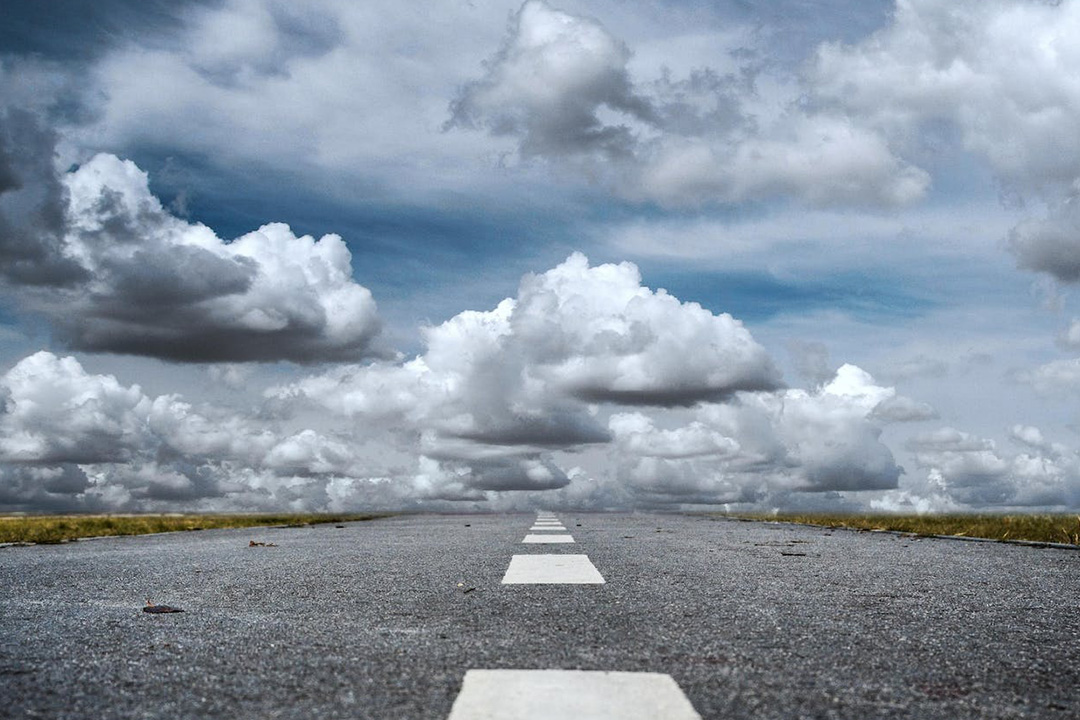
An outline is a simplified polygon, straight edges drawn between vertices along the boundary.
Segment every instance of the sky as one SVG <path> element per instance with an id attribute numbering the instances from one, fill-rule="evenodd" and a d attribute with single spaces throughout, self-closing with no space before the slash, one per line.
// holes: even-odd
<path id="1" fill-rule="evenodd" d="M 402 2 L 331 0 L 100 0 L 0 1 L 0 384 L 0 512 L 326 511 L 700 508 L 911 512 L 1074 511 L 1080 507 L 1080 147 L 1080 0 L 777 0 L 451 0 L 422 7 Z"/>

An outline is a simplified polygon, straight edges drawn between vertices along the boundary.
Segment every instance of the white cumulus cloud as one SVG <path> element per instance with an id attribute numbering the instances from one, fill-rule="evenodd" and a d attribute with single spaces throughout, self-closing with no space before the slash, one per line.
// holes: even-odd
<path id="1" fill-rule="evenodd" d="M 1047 441 L 1039 428 L 1017 425 L 1010 429 L 1010 437 L 1024 448 L 1023 452 L 1011 454 L 1003 450 L 994 441 L 951 428 L 945 428 L 915 436 L 908 444 L 919 466 L 927 471 L 929 479 L 939 492 L 960 506 L 975 507 L 1048 506 L 1073 507 L 1080 496 L 1080 455 L 1060 444 Z"/>
<path id="2" fill-rule="evenodd" d="M 585 256 L 576 253 L 552 270 L 523 278 L 516 298 L 508 298 L 491 311 L 466 311 L 424 332 L 427 351 L 409 362 L 338 368 L 269 391 L 277 400 L 313 402 L 348 417 L 382 423 L 417 435 L 423 455 L 443 468 L 424 472 L 425 487 L 460 487 L 467 497 L 479 489 L 529 489 L 565 486 L 569 478 L 552 464 L 549 453 L 609 442 L 612 434 L 597 417 L 599 405 L 673 407 L 731 398 L 738 392 L 776 389 L 781 379 L 770 357 L 738 321 L 644 286 L 638 269 L 630 263 L 590 266 Z"/>
<path id="3" fill-rule="evenodd" d="M 0 377 L 0 497 L 8 497 L 6 503 L 90 509 L 127 507 L 147 509 L 138 503 L 215 500 L 229 507 L 248 507 L 251 493 L 264 496 L 261 503 L 272 508 L 275 489 L 292 487 L 292 492 L 325 485 L 326 479 L 337 475 L 368 480 L 377 476 L 366 460 L 363 445 L 328 436 L 306 429 L 291 431 L 260 420 L 213 407 L 195 408 L 177 395 L 147 396 L 138 385 L 124 386 L 114 376 L 88 373 L 74 357 L 62 358 L 43 350 L 22 360 Z"/>
<path id="4" fill-rule="evenodd" d="M 982 158 L 1005 183 L 1023 196 L 1046 201 L 1051 208 L 1046 217 L 1029 220 L 1014 228 L 1009 243 L 1021 267 L 1046 272 L 1065 283 L 1080 280 L 1080 231 L 1074 199 L 1080 178 L 1080 136 L 1074 131 L 1080 116 L 1080 54 L 1075 39 L 1080 29 L 1080 5 L 1074 2 L 1041 2 L 1021 0 L 967 0 L 945 4 L 929 0 L 898 0 L 892 23 L 854 46 L 828 42 L 819 49 L 811 77 L 817 99 L 841 108 L 899 144 L 916 137 L 932 123 L 942 123 L 955 130 L 964 149 Z"/>
<path id="5" fill-rule="evenodd" d="M 520 156 L 553 159 L 607 180 L 624 196 L 675 206 L 738 202 L 790 196 L 810 204 L 903 205 L 922 197 L 930 182 L 927 173 L 898 158 L 883 135 L 843 113 L 808 111 L 799 104 L 805 92 L 793 78 L 770 77 L 754 82 L 761 68 L 743 67 L 721 74 L 708 68 L 696 69 L 685 78 L 673 78 L 666 68 L 650 68 L 660 79 L 635 85 L 628 71 L 631 51 L 596 20 L 556 10 L 541 0 L 528 0 L 517 13 L 502 47 L 487 63 L 484 77 L 465 84 L 452 104 L 448 127 L 484 128 L 494 135 L 517 137 Z"/>
<path id="6" fill-rule="evenodd" d="M 484 127 L 497 135 L 519 135 L 522 153 L 525 157 L 594 154 L 610 158 L 628 157 L 635 140 L 627 124 L 605 124 L 597 114 L 603 107 L 633 119 L 652 121 L 654 113 L 648 102 L 633 90 L 626 66 L 631 54 L 627 46 L 613 37 L 596 21 L 555 10 L 540 0 L 529 0 L 519 9 L 504 45 L 487 64 L 488 73 L 483 79 L 466 84 L 452 107 L 451 125 Z"/>
<path id="7" fill-rule="evenodd" d="M 101 153 L 73 171 L 58 176 L 52 168 L 54 138 L 34 134 L 31 120 L 15 115 L 0 118 L 0 165 L 5 165 L 3 130 L 40 140 L 20 149 L 23 156 L 11 161 L 12 180 L 0 189 L 0 270 L 27 305 L 53 321 L 60 340 L 72 349 L 150 356 L 179 361 L 299 361 L 355 360 L 373 354 L 380 323 L 371 293 L 352 279 L 351 253 L 338 235 L 297 237 L 287 225 L 270 223 L 228 243 L 203 224 L 187 222 L 169 213 L 149 190 L 147 175 L 131 162 Z M 6 231 L 6 207 L 21 211 L 21 226 Z M 10 240 L 22 249 L 4 250 Z"/>
<path id="8" fill-rule="evenodd" d="M 819 492 L 894 489 L 901 472 L 888 448 L 880 442 L 881 425 L 873 411 L 895 395 L 893 390 L 876 384 L 871 376 L 853 365 L 843 365 L 831 381 L 815 391 L 790 390 L 741 394 L 734 402 L 722 404 L 707 403 L 694 410 L 692 422 L 669 428 L 658 427 L 655 420 L 639 412 L 613 415 L 608 424 L 615 438 L 613 457 L 619 478 L 634 490 L 650 498 L 687 502 L 756 502 L 793 492 Z"/>

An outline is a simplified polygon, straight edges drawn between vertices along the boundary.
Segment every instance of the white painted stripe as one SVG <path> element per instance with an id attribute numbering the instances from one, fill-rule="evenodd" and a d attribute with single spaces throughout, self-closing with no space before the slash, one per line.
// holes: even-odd
<path id="1" fill-rule="evenodd" d="M 586 555 L 550 554 L 534 554 L 530 555 L 514 555 L 502 581 L 503 584 L 603 584 L 605 580 Z"/>
<path id="2" fill-rule="evenodd" d="M 447 720 L 702 720 L 671 675 L 657 673 L 613 672 L 569 670 L 468 670 Z"/>
<path id="3" fill-rule="evenodd" d="M 529 529 L 530 532 L 535 531 L 554 531 L 565 532 L 566 528 L 562 526 L 553 527 L 543 526 L 534 526 Z"/>
<path id="4" fill-rule="evenodd" d="M 538 519 L 533 522 L 540 524 L 550 524 L 561 523 L 561 521 L 557 519 Z"/>
<path id="5" fill-rule="evenodd" d="M 536 535 L 530 534 L 525 536 L 523 543 L 574 543 L 575 541 L 571 535 L 558 535 L 542 534 Z"/>

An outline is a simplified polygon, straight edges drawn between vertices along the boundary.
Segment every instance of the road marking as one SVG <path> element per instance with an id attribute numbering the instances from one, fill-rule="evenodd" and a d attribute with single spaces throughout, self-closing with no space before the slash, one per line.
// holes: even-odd
<path id="1" fill-rule="evenodd" d="M 460 691 L 447 720 L 702 720 L 671 675 L 656 673 L 586 671 L 574 670 L 467 670 Z"/>
<path id="2" fill-rule="evenodd" d="M 541 535 L 527 534 L 521 543 L 573 543 L 575 542 L 572 536 L 568 534 L 564 535 Z"/>
<path id="3" fill-rule="evenodd" d="M 535 526 L 535 525 L 529 529 L 530 532 L 535 531 L 560 531 L 565 532 L 566 528 L 562 526 Z"/>
<path id="4" fill-rule="evenodd" d="M 586 555 L 550 554 L 534 554 L 530 555 L 514 555 L 502 581 L 503 584 L 604 584 L 605 580 Z"/>
<path id="5" fill-rule="evenodd" d="M 556 520 L 549 520 L 537 519 L 533 523 L 544 525 L 562 524 L 560 520 L 554 519 Z"/>

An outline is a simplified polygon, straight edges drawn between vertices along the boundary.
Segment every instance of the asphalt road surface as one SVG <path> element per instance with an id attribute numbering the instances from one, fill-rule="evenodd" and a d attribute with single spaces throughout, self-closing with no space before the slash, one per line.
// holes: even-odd
<path id="1" fill-rule="evenodd" d="M 610 692 L 612 713 L 624 717 L 670 690 L 673 710 L 654 711 L 662 717 L 754 718 L 1080 718 L 1080 551 L 930 539 L 665 514 L 557 514 L 552 518 L 531 514 L 474 516 L 406 516 L 334 527 L 246 529 L 93 540 L 55 546 L 11 547 L 0 550 L 0 718 L 400 718 L 559 717 L 581 691 Z M 566 584 L 553 564 L 514 555 L 555 555 L 556 565 L 596 571 Z M 484 674 L 490 670 L 608 671 L 611 675 L 564 673 Z M 184 613 L 148 614 L 142 609 L 147 600 L 184 609 Z M 522 540 L 544 534 L 572 536 L 574 543 Z M 518 681 L 538 687 L 539 696 L 518 693 Z"/>

